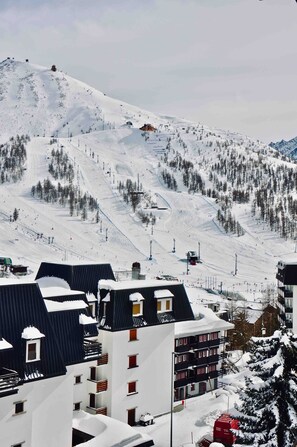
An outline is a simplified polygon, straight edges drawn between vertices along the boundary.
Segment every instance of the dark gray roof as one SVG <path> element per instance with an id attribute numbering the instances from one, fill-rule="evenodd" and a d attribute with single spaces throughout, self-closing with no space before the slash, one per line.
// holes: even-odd
<path id="1" fill-rule="evenodd" d="M 297 285 L 297 263 L 286 263 L 282 261 L 278 263 L 278 269 L 277 273 L 276 278 L 284 284 L 287 285 Z"/>
<path id="2" fill-rule="evenodd" d="M 96 324 L 82 325 L 79 322 L 79 315 L 84 314 L 89 316 L 88 309 L 72 309 L 69 310 L 49 312 L 49 317 L 53 328 L 56 335 L 63 359 L 66 365 L 82 363 L 86 361 L 90 361 L 90 358 L 85 357 L 84 346 L 84 336 L 97 336 L 98 332 Z M 94 355 L 91 359 L 95 359 Z M 100 354 L 98 354 L 99 359 Z"/>
<path id="3" fill-rule="evenodd" d="M 138 288 L 136 280 L 134 288 L 110 290 L 100 289 L 101 301 L 99 309 L 99 315 L 100 329 L 104 329 L 112 331 L 118 331 L 143 326 L 150 326 L 164 324 L 169 324 L 173 322 L 192 320 L 195 318 L 183 284 L 179 283 L 172 285 L 159 285 L 144 287 L 142 281 L 138 284 L 143 286 Z M 163 289 L 169 290 L 173 294 L 172 303 L 172 312 L 157 313 L 157 301 L 154 296 L 154 291 Z M 138 291 L 143 297 L 143 315 L 140 317 L 132 317 L 132 303 L 129 297 Z M 106 317 L 104 321 L 103 317 L 103 306 L 102 301 L 108 292 L 110 292 L 110 301 L 106 303 Z"/>
<path id="4" fill-rule="evenodd" d="M 64 279 L 69 285 L 72 290 L 78 290 L 87 293 L 93 293 L 97 298 L 98 288 L 98 281 L 104 279 L 110 279 L 115 280 L 115 278 L 110 264 L 92 264 L 76 265 L 42 262 L 37 273 L 36 278 L 37 279 L 44 277 L 48 277 L 52 276 Z"/>
<path id="5" fill-rule="evenodd" d="M 65 374 L 66 370 L 49 318 L 38 284 L 34 283 L 18 284 L 0 285 L 0 320 L 1 336 L 13 346 L 13 349 L 0 351 L 0 367 L 8 368 L 17 371 L 22 380 L 32 380 Z M 30 326 L 35 327 L 46 336 L 41 338 L 41 359 L 37 361 L 26 363 L 26 340 L 22 338 L 22 333 L 25 328 Z"/>

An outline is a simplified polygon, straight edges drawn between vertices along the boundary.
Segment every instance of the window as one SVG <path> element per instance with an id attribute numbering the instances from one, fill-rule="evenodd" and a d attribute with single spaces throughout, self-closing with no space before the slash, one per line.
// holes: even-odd
<path id="1" fill-rule="evenodd" d="M 185 379 L 187 376 L 187 372 L 185 371 L 180 371 L 182 372 L 178 372 L 176 375 L 176 380 Z"/>
<path id="2" fill-rule="evenodd" d="M 206 372 L 206 368 L 204 367 L 200 367 L 202 368 L 197 368 L 196 370 L 196 374 L 199 375 L 207 373 Z"/>
<path id="3" fill-rule="evenodd" d="M 188 344 L 188 339 L 186 338 L 180 338 L 176 340 L 176 347 L 186 345 Z"/>
<path id="4" fill-rule="evenodd" d="M 15 408 L 15 414 L 20 414 L 25 412 L 24 409 L 24 405 L 25 401 L 14 402 Z"/>
<path id="5" fill-rule="evenodd" d="M 82 383 L 81 377 L 83 376 L 80 375 L 78 375 L 74 377 L 74 384 L 78 384 Z"/>
<path id="6" fill-rule="evenodd" d="M 24 445 L 25 441 L 23 441 L 23 442 L 12 445 L 11 447 L 22 447 Z"/>
<path id="7" fill-rule="evenodd" d="M 210 350 L 210 356 L 217 355 L 218 351 L 218 349 L 217 348 L 213 348 L 211 349 Z"/>
<path id="8" fill-rule="evenodd" d="M 183 362 L 188 361 L 188 355 L 186 354 L 182 355 L 177 355 L 175 358 L 175 362 L 176 364 L 179 363 Z"/>
<path id="9" fill-rule="evenodd" d="M 198 358 L 203 358 L 208 356 L 208 350 L 202 350 L 198 352 Z"/>
<path id="10" fill-rule="evenodd" d="M 137 339 L 137 329 L 131 329 L 129 332 L 129 341 L 136 341 Z"/>
<path id="11" fill-rule="evenodd" d="M 199 342 L 203 342 L 208 341 L 208 335 L 206 334 L 202 334 L 204 335 L 199 335 Z"/>
<path id="12" fill-rule="evenodd" d="M 136 389 L 136 381 L 132 381 L 134 382 L 129 382 L 128 385 L 128 394 L 135 394 L 137 392 Z"/>
<path id="13" fill-rule="evenodd" d="M 80 410 L 81 406 L 81 402 L 76 402 L 75 404 L 74 402 L 73 409 L 75 411 L 76 411 Z"/>
<path id="14" fill-rule="evenodd" d="M 157 302 L 157 312 L 165 312 L 172 311 L 172 299 L 170 298 L 163 299 L 165 298 L 161 299 L 158 299 Z"/>
<path id="15" fill-rule="evenodd" d="M 40 340 L 38 339 L 35 340 L 27 341 L 26 348 L 26 362 L 31 362 L 40 360 Z"/>
<path id="16" fill-rule="evenodd" d="M 142 301 L 140 302 L 133 302 L 132 309 L 132 315 L 134 316 L 138 316 L 143 314 L 143 305 Z"/>
<path id="17" fill-rule="evenodd" d="M 208 368 L 208 372 L 216 371 L 216 364 L 212 365 L 209 365 Z"/>
<path id="18" fill-rule="evenodd" d="M 211 333 L 209 334 L 209 338 L 210 340 L 214 340 L 218 339 L 218 332 L 213 332 L 215 333 Z"/>
<path id="19" fill-rule="evenodd" d="M 138 366 L 137 363 L 137 355 L 133 355 L 128 357 L 129 360 L 128 364 L 129 364 L 128 368 L 134 368 Z"/>
<path id="20" fill-rule="evenodd" d="M 193 391 L 195 391 L 195 384 L 191 384 L 190 390 Z"/>

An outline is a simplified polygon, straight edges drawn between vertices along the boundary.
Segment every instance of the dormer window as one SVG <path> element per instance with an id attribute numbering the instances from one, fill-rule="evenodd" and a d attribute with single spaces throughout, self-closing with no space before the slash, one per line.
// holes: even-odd
<path id="1" fill-rule="evenodd" d="M 139 316 L 143 315 L 143 305 L 144 297 L 138 292 L 134 293 L 129 295 L 129 299 L 132 303 L 132 316 L 136 317 Z"/>
<path id="2" fill-rule="evenodd" d="M 154 293 L 154 297 L 156 298 L 157 302 L 157 313 L 171 312 L 172 310 L 172 299 L 174 295 L 167 289 L 164 289 L 160 290 L 156 290 Z"/>
<path id="3" fill-rule="evenodd" d="M 33 341 L 27 342 L 26 351 L 26 362 L 28 362 L 40 360 L 40 340 L 35 340 Z"/>
<path id="4" fill-rule="evenodd" d="M 41 337 L 42 338 L 46 336 L 40 332 L 37 328 L 31 326 L 26 328 L 25 328 L 22 333 L 22 338 L 26 340 L 26 362 L 28 363 L 30 362 L 39 361 L 40 359 Z"/>

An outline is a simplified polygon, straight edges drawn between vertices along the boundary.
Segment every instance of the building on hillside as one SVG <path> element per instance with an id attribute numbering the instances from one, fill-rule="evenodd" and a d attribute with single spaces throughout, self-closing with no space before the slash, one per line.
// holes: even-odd
<path id="1" fill-rule="evenodd" d="M 130 425 L 134 425 L 139 421 L 141 414 L 148 412 L 156 416 L 170 411 L 171 393 L 171 375 L 172 369 L 171 354 L 174 348 L 174 326 L 176 322 L 181 321 L 193 320 L 194 316 L 183 284 L 172 282 L 155 280 L 151 281 L 139 281 L 118 282 L 112 281 L 100 281 L 99 340 L 107 351 L 110 362 L 104 366 L 104 377 L 108 378 L 110 386 L 105 394 L 99 393 L 96 397 L 96 403 L 98 407 L 105 406 L 109 409 L 107 414 Z"/>
<path id="2" fill-rule="evenodd" d="M 276 276 L 278 289 L 279 324 L 284 325 L 289 328 L 292 328 L 295 334 L 297 331 L 297 308 L 296 304 L 297 296 L 297 262 L 289 262 L 279 261 L 277 267 L 278 268 Z"/>
<path id="3" fill-rule="evenodd" d="M 57 447 L 71 446 L 72 430 L 72 380 L 66 373 L 65 365 L 59 349 L 58 342 L 49 319 L 38 285 L 34 283 L 16 283 L 2 282 L 0 286 L 0 420 L 1 446 Z"/>
<path id="4" fill-rule="evenodd" d="M 154 132 L 158 130 L 153 126 L 151 124 L 147 123 L 148 124 L 145 124 L 141 127 L 140 128 L 141 131 L 150 132 Z"/>
<path id="5" fill-rule="evenodd" d="M 206 393 L 218 388 L 218 378 L 222 370 L 223 362 L 225 351 L 225 344 L 228 330 L 232 329 L 234 325 L 218 318 L 211 309 L 201 306 L 199 309 L 199 315 L 196 320 L 179 322 L 175 323 L 175 344 L 173 356 L 174 358 L 174 400 L 182 400 Z"/>

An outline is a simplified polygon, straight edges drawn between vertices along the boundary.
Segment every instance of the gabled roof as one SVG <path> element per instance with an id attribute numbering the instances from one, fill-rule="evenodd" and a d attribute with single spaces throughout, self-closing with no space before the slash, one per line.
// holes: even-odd
<path id="1" fill-rule="evenodd" d="M 112 331 L 126 330 L 134 327 L 145 326 L 149 326 L 172 323 L 178 321 L 194 320 L 194 316 L 183 284 L 174 282 L 170 284 L 166 281 L 155 281 L 135 281 L 131 282 L 121 281 L 123 282 L 104 281 L 100 282 L 100 293 L 101 299 L 106 305 L 100 305 L 99 312 L 99 316 L 100 328 Z M 159 294 L 163 295 L 161 290 L 165 290 L 165 295 L 172 297 L 172 312 L 157 313 L 157 301 L 155 297 L 155 292 L 160 290 Z M 132 317 L 132 311 L 133 301 L 131 301 L 131 295 L 135 297 L 135 293 L 139 293 L 143 298 L 141 302 L 143 306 L 143 315 L 138 317 Z M 106 317 L 103 316 L 104 308 L 106 308 Z M 109 292 L 109 300 L 104 299 Z"/>
<path id="2" fill-rule="evenodd" d="M 115 280 L 115 278 L 110 264 L 92 264 L 76 265 L 42 262 L 36 275 L 36 279 L 49 276 L 52 276 L 64 279 L 69 285 L 70 289 L 82 291 L 86 293 L 93 293 L 97 298 L 99 280 L 104 279 L 108 279 Z"/>
<path id="3" fill-rule="evenodd" d="M 36 283 L 21 283 L 16 284 L 0 285 L 0 321 L 1 335 L 8 343 L 12 345 L 12 349 L 0 351 L 0 366 L 8 368 L 17 371 L 21 380 L 32 380 L 38 378 L 43 378 L 61 375 L 66 373 L 66 369 L 59 350 L 56 340 L 40 290 Z M 33 333 L 33 328 L 35 335 L 39 333 L 45 336 L 40 338 L 41 342 L 41 351 L 40 360 L 31 362 L 26 362 L 26 347 L 27 339 L 21 337 L 24 333 L 28 339 L 28 334 Z"/>

